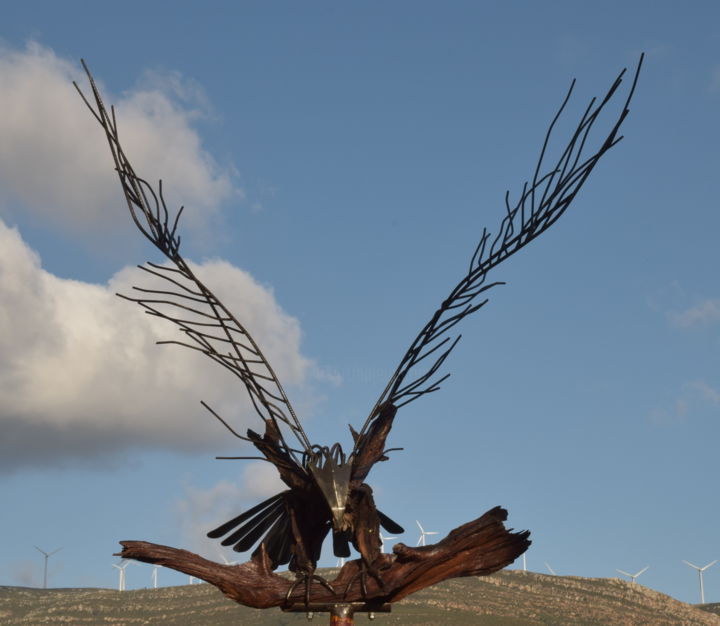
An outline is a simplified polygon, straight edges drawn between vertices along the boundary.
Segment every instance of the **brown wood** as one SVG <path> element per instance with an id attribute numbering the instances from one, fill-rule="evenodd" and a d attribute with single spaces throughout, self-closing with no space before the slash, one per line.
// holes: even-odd
<path id="1" fill-rule="evenodd" d="M 457 528 L 436 544 L 420 547 L 410 547 L 401 543 L 394 546 L 392 554 L 382 553 L 372 565 L 381 571 L 382 585 L 371 576 L 366 577 L 367 596 L 363 597 L 360 581 L 362 559 L 347 562 L 334 580 L 328 581 L 335 594 L 316 582 L 311 585 L 310 603 L 324 604 L 364 602 L 382 604 L 388 602 L 396 602 L 416 591 L 454 577 L 489 575 L 509 565 L 529 547 L 528 531 L 516 533 L 502 524 L 507 518 L 507 511 L 497 506 L 477 519 Z M 255 608 L 265 608 L 304 604 L 304 584 L 297 585 L 288 600 L 286 597 L 294 581 L 273 571 L 264 548 L 249 561 L 240 565 L 224 565 L 206 559 L 188 551 L 141 541 L 123 541 L 120 557 L 168 567 L 205 581 L 217 587 L 229 598 L 241 604 Z"/>

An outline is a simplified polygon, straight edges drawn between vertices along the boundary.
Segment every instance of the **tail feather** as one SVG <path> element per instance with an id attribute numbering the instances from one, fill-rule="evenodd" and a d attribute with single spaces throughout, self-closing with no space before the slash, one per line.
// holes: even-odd
<path id="1" fill-rule="evenodd" d="M 288 491 L 284 491 L 262 502 L 225 523 L 213 530 L 207 533 L 207 536 L 214 539 L 219 538 L 226 534 L 247 520 L 253 517 L 261 511 L 271 506 L 283 498 Z"/>
<path id="2" fill-rule="evenodd" d="M 235 544 L 234 549 L 239 552 L 243 552 L 249 549 L 272 524 L 284 513 L 284 503 L 281 501 L 271 507 L 263 511 L 247 522 L 239 529 L 227 537 L 222 541 L 222 545 L 230 545 Z"/>
<path id="3" fill-rule="evenodd" d="M 294 541 L 290 528 L 290 518 L 287 511 L 287 498 L 290 491 L 286 490 L 262 502 L 208 533 L 208 537 L 216 539 L 234 531 L 222 541 L 222 545 L 233 545 L 233 551 L 244 552 L 248 550 L 264 535 L 261 542 L 265 544 L 265 549 L 274 569 L 281 565 L 289 563 L 293 554 L 292 550 Z M 260 550 L 259 546 L 251 556 L 256 556 Z"/>
<path id="4" fill-rule="evenodd" d="M 289 531 L 290 519 L 287 511 L 283 511 L 281 515 L 277 518 L 274 524 L 267 533 L 262 543 L 264 543 L 266 552 L 272 564 L 272 568 L 275 569 L 279 566 L 287 564 L 290 560 L 292 553 L 292 537 Z M 260 549 L 258 546 L 252 555 L 253 557 L 257 555 Z"/>
<path id="5" fill-rule="evenodd" d="M 404 533 L 404 528 L 380 511 L 377 511 L 379 517 L 380 525 L 387 531 L 394 534 L 400 534 Z"/>

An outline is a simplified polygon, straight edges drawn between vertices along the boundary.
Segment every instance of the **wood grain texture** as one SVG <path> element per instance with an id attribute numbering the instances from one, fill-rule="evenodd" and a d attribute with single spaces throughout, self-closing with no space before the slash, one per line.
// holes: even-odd
<path id="1" fill-rule="evenodd" d="M 394 546 L 392 554 L 382 553 L 373 564 L 382 574 L 382 585 L 371 576 L 366 579 L 367 595 L 363 597 L 360 581 L 362 559 L 357 559 L 346 563 L 334 580 L 328 582 L 334 594 L 319 584 L 313 583 L 310 596 L 311 603 L 354 602 L 396 602 L 412 593 L 445 580 L 458 577 L 489 575 L 509 565 L 530 546 L 529 531 L 514 532 L 504 526 L 508 511 L 500 507 L 495 507 L 477 519 L 455 529 L 438 543 L 421 547 L 410 547 L 401 543 Z M 225 596 L 243 605 L 255 608 L 280 607 L 304 602 L 304 585 L 297 585 L 288 600 L 287 595 L 293 584 L 292 580 L 273 571 L 267 555 L 263 549 L 249 561 L 240 565 L 224 565 L 206 559 L 189 551 L 141 541 L 122 541 L 123 550 L 116 556 L 148 563 L 161 565 L 203 580 L 220 589 Z"/>

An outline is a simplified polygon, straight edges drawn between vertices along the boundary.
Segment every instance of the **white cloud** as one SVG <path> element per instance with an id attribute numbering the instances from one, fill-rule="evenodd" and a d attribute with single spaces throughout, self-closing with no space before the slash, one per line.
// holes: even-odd
<path id="1" fill-rule="evenodd" d="M 217 450 L 237 441 L 198 404 L 203 398 L 239 430 L 248 425 L 261 430 L 261 423 L 248 404 L 246 391 L 236 378 L 200 354 L 177 346 L 156 346 L 155 341 L 177 337 L 173 324 L 143 314 L 139 305 L 118 299 L 114 293 L 130 293 L 132 283 L 142 283 L 146 277 L 138 269 L 124 268 L 104 286 L 60 278 L 42 269 L 38 255 L 25 244 L 17 231 L 0 222 L 0 376 L 0 470 L 11 470 L 24 465 L 56 464 L 63 461 L 104 459 L 133 446 L 183 450 Z M 271 291 L 255 282 L 250 275 L 226 262 L 214 260 L 196 266 L 198 273 L 250 330 L 285 385 L 301 385 L 314 366 L 300 352 L 300 324 L 279 307 Z"/>
<path id="2" fill-rule="evenodd" d="M 675 399 L 669 407 L 656 407 L 651 410 L 649 414 L 650 422 L 658 426 L 669 426 L 686 422 L 688 410 L 688 402 L 683 396 Z"/>
<path id="3" fill-rule="evenodd" d="M 220 545 L 220 541 L 206 538 L 207 532 L 238 515 L 249 508 L 288 488 L 280 479 L 276 468 L 268 463 L 259 461 L 247 462 L 238 483 L 223 481 L 208 489 L 202 489 L 190 486 L 185 488 L 185 497 L 177 503 L 184 547 L 213 560 L 220 561 L 223 553 L 228 560 L 247 560 L 246 557 L 238 557 L 231 550 Z"/>
<path id="4" fill-rule="evenodd" d="M 719 391 L 708 384 L 705 381 L 699 380 L 688 383 L 685 387 L 688 389 L 699 394 L 707 402 L 714 406 L 720 406 L 720 391 Z"/>
<path id="5" fill-rule="evenodd" d="M 690 417 L 694 416 L 710 407 L 720 406 L 720 391 L 716 389 L 703 380 L 695 380 L 683 384 L 677 397 L 668 406 L 656 407 L 650 411 L 649 416 L 651 422 L 659 426 L 668 426 L 687 422 Z"/>
<path id="6" fill-rule="evenodd" d="M 694 306 L 679 312 L 673 312 L 669 314 L 670 320 L 678 326 L 686 328 L 702 324 L 709 324 L 715 322 L 720 321 L 720 299 L 707 299 Z"/>
<path id="7" fill-rule="evenodd" d="M 127 217 L 122 210 L 123 201 L 103 132 L 81 100 L 71 83 L 88 84 L 79 66 L 59 57 L 50 49 L 31 42 L 24 51 L 0 49 L 0 169 L 0 192 L 20 202 L 24 209 L 69 230 L 92 232 L 110 228 Z M 221 169 L 203 148 L 198 134 L 191 125 L 192 120 L 203 114 L 206 106 L 201 90 L 173 72 L 163 76 L 156 74 L 146 76 L 139 87 L 116 99 L 103 89 L 108 105 L 115 101 L 120 135 L 127 154 L 139 174 L 154 183 L 161 177 L 170 193 L 168 205 L 176 207 L 179 201 L 192 208 L 185 219 L 186 228 L 204 230 L 224 200 L 243 193 L 233 185 L 231 173 Z"/>

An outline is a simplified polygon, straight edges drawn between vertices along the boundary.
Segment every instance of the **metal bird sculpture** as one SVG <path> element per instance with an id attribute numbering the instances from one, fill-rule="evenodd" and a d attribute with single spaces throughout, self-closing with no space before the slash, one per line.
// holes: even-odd
<path id="1" fill-rule="evenodd" d="M 334 556 L 348 558 L 351 544 L 361 555 L 363 572 L 382 584 L 380 527 L 393 534 L 404 530 L 376 507 L 372 490 L 364 481 L 375 463 L 387 460 L 386 440 L 399 409 L 429 393 L 435 392 L 449 375 L 439 372 L 461 337 L 451 335 L 456 326 L 487 303 L 486 293 L 501 283 L 488 278 L 496 267 L 548 229 L 566 211 L 604 154 L 621 140 L 619 130 L 628 113 L 642 61 L 641 57 L 622 110 L 593 150 L 588 148 L 594 126 L 621 85 L 625 71 L 621 72 L 602 99 L 590 101 L 559 157 L 548 167 L 546 161 L 551 134 L 573 91 L 574 80 L 548 129 L 531 180 L 524 183 L 517 202 L 511 204 L 508 192 L 505 196 L 505 214 L 495 235 L 483 229 L 466 271 L 414 339 L 358 431 L 350 427 L 354 445 L 347 453 L 338 443 L 325 448 L 310 441 L 270 363 L 247 329 L 202 281 L 181 254 L 178 229 L 182 208 L 173 215 L 166 205 L 161 180 L 156 188 L 135 173 L 120 143 L 114 109 L 107 110 L 85 62 L 95 106 L 78 90 L 106 136 L 132 219 L 140 231 L 170 262 L 162 265 L 149 262 L 139 267 L 154 279 L 147 288 L 135 287 L 136 295 L 120 295 L 141 305 L 148 314 L 173 322 L 182 333 L 182 338 L 158 343 L 177 344 L 204 354 L 240 379 L 263 425 L 263 432 L 238 433 L 206 403 L 201 403 L 236 437 L 252 444 L 277 470 L 287 489 L 235 517 L 207 534 L 240 552 L 264 549 L 274 568 L 286 564 L 306 586 L 306 602 L 314 578 L 327 587 L 327 582 L 314 574 L 324 539 L 332 532 Z"/>

